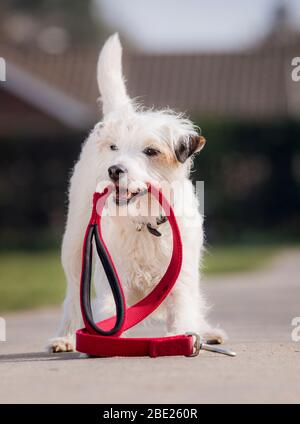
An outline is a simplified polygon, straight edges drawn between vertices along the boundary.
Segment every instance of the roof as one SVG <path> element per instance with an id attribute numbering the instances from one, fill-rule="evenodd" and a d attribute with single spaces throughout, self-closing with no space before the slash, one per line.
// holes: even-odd
<path id="1" fill-rule="evenodd" d="M 7 65 L 7 81 L 0 86 L 10 91 L 24 99 L 48 113 L 72 128 L 87 127 L 94 119 L 96 111 L 96 95 L 90 98 L 92 92 L 97 93 L 92 87 L 95 82 L 95 66 L 98 53 L 96 49 L 73 50 L 63 55 L 51 55 L 37 49 L 21 49 L 9 44 L 0 45 L 0 55 L 5 58 Z M 94 71 L 92 76 L 87 74 L 88 69 L 92 72 L 92 67 Z M 87 63 L 86 69 L 83 63 Z"/>
<path id="2" fill-rule="evenodd" d="M 134 95 L 142 96 L 148 105 L 167 106 L 186 111 L 199 117 L 204 116 L 223 118 L 249 118 L 263 119 L 282 116 L 286 114 L 285 80 L 283 63 L 284 59 L 281 53 L 262 54 L 250 53 L 223 54 L 173 55 L 164 56 L 156 55 L 135 55 L 130 58 L 128 71 L 129 87 Z"/>
<path id="3" fill-rule="evenodd" d="M 300 117 L 300 83 L 293 82 L 291 78 L 291 58 L 300 54 L 300 38 L 298 43 L 293 42 L 292 46 L 287 45 L 273 46 L 236 53 L 226 53 L 172 54 L 146 54 L 132 51 L 124 57 L 124 71 L 128 84 L 129 95 L 137 98 L 147 106 L 170 107 L 198 117 L 205 117 L 239 119 L 256 119 L 261 120 L 291 117 Z M 81 122 L 82 126 L 86 126 L 100 114 L 97 99 L 99 95 L 96 83 L 96 66 L 99 50 L 98 46 L 91 45 L 74 48 L 61 55 L 50 55 L 38 49 L 21 49 L 6 43 L 0 46 L 0 55 L 6 59 L 8 68 L 8 79 L 6 88 L 25 96 L 37 106 L 43 107 L 72 126 Z"/>

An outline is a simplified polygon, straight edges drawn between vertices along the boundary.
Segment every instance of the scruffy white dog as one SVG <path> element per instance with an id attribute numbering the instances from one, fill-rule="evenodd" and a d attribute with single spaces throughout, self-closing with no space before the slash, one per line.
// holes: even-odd
<path id="1" fill-rule="evenodd" d="M 169 225 L 161 215 L 154 216 L 145 205 L 150 196 L 141 194 L 149 182 L 168 192 L 175 181 L 185 189 L 173 189 L 171 199 L 181 232 L 183 244 L 183 264 L 179 278 L 175 286 L 156 314 L 165 320 L 167 334 L 181 334 L 194 331 L 204 338 L 222 342 L 224 335 L 221 329 L 212 329 L 205 318 L 207 308 L 199 287 L 200 279 L 199 270 L 203 240 L 202 218 L 192 184 L 189 179 L 192 155 L 201 150 L 206 140 L 198 135 L 196 127 L 187 119 L 169 110 L 162 111 L 146 110 L 136 106 L 127 94 L 122 72 L 122 50 L 117 33 L 108 39 L 101 52 L 98 63 L 97 76 L 103 107 L 103 121 L 96 125 L 85 143 L 71 179 L 69 195 L 69 211 L 62 247 L 62 261 L 68 285 L 63 316 L 58 336 L 50 341 L 50 349 L 55 352 L 75 350 L 74 333 L 82 325 L 80 309 L 79 292 L 81 268 L 81 253 L 84 233 L 91 213 L 92 196 L 98 183 L 103 186 L 109 181 L 116 187 L 115 196 L 110 198 L 110 207 L 114 204 L 119 213 L 107 214 L 102 225 L 104 236 L 124 286 L 127 304 L 132 304 L 144 297 L 161 278 L 169 262 L 172 248 L 172 236 Z M 96 260 L 94 280 L 97 301 L 94 310 L 102 318 L 114 314 L 114 304 L 100 261 Z"/>

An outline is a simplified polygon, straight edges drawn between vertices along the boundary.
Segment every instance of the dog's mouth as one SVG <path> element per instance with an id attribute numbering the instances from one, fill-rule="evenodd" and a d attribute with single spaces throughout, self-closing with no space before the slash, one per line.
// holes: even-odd
<path id="1" fill-rule="evenodd" d="M 141 190 L 139 189 L 133 192 L 128 190 L 127 188 L 120 187 L 119 184 L 115 184 L 115 192 L 114 199 L 116 204 L 120 206 L 126 205 L 130 203 L 130 202 L 134 202 L 137 198 L 146 193 L 147 193 L 147 189 Z"/>

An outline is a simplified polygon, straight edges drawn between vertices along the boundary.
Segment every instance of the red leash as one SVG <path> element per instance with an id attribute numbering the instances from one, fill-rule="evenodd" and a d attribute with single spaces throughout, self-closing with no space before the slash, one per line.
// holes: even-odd
<path id="1" fill-rule="evenodd" d="M 111 193 L 113 189 L 107 186 L 102 193 L 94 193 L 92 214 L 85 235 L 83 247 L 81 285 L 81 307 L 85 328 L 78 330 L 76 334 L 76 350 L 94 356 L 104 357 L 119 356 L 150 356 L 150 357 L 179 355 L 190 356 L 194 355 L 194 335 L 179 335 L 167 337 L 149 338 L 120 338 L 122 333 L 137 324 L 148 316 L 159 306 L 169 293 L 176 281 L 180 272 L 182 263 L 182 244 L 179 229 L 172 209 L 161 192 L 155 188 L 149 185 L 148 190 L 159 202 L 165 211 L 171 226 L 173 235 L 173 253 L 168 267 L 163 277 L 150 294 L 142 300 L 127 309 L 122 285 L 112 259 L 102 236 L 101 223 L 102 212 L 107 198 Z M 93 321 L 90 298 L 92 263 L 92 241 L 94 237 L 98 254 L 103 266 L 112 289 L 116 305 L 117 315 L 97 323 Z"/>
<path id="2" fill-rule="evenodd" d="M 112 186 L 107 187 L 100 193 L 94 193 L 92 214 L 86 230 L 83 246 L 80 295 L 81 303 L 81 309 L 85 327 L 76 332 L 76 347 L 77 351 L 98 357 L 129 356 L 148 356 L 152 357 L 165 356 L 197 356 L 202 349 L 235 357 L 235 353 L 229 350 L 202 343 L 198 334 L 194 333 L 165 337 L 151 338 L 121 338 L 122 333 L 142 321 L 156 309 L 166 297 L 176 282 L 182 266 L 182 244 L 179 230 L 173 210 L 161 192 L 154 187 L 149 185 L 148 190 L 158 201 L 164 210 L 171 226 L 173 237 L 173 249 L 171 259 L 165 274 L 149 295 L 134 305 L 128 308 L 126 306 L 126 301 L 120 279 L 102 235 L 101 224 L 102 213 L 107 198 L 113 190 Z M 98 256 L 101 261 L 113 294 L 116 307 L 116 316 L 95 323 L 92 313 L 91 302 L 92 250 L 93 239 L 95 243 Z"/>

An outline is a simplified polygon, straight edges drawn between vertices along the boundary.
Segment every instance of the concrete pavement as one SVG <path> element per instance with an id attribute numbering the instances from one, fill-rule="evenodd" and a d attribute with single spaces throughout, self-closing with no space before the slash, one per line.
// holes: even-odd
<path id="1" fill-rule="evenodd" d="M 0 344 L 0 403 L 181 403 L 300 403 L 300 342 L 291 342 L 292 318 L 300 315 L 300 250 L 291 250 L 284 252 L 273 260 L 265 269 L 255 272 L 230 276 L 211 278 L 205 282 L 204 287 L 209 299 L 214 306 L 211 313 L 211 320 L 216 324 L 220 323 L 230 336 L 229 346 L 239 354 L 235 359 L 202 351 L 198 358 L 126 358 L 84 359 L 78 353 L 48 355 L 42 351 L 46 340 L 53 335 L 59 319 L 59 311 L 55 309 L 40 310 L 6 315 L 8 341 Z M 142 331 L 149 333 L 148 329 Z"/>

